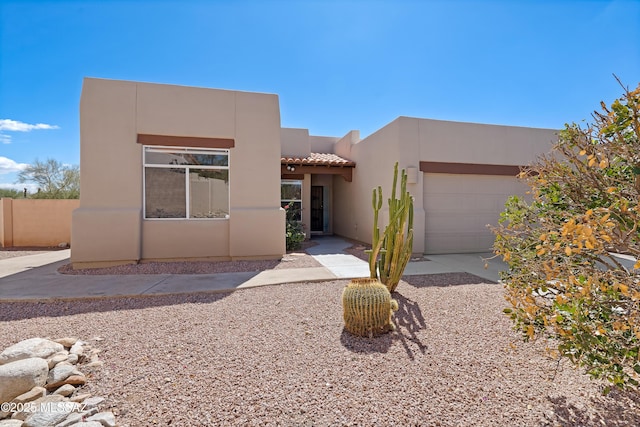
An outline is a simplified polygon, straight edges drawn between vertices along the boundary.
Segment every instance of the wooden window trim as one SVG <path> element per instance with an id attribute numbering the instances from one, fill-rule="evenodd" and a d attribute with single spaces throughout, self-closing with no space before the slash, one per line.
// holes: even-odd
<path id="1" fill-rule="evenodd" d="M 353 167 L 325 166 L 327 165 L 301 165 L 290 163 L 295 167 L 295 171 L 292 172 L 287 169 L 287 164 L 281 164 L 281 177 L 295 175 L 300 176 L 306 174 L 322 174 L 341 175 L 346 182 L 352 182 L 352 175 Z"/>
<path id="2" fill-rule="evenodd" d="M 159 146 L 169 146 L 195 148 L 220 148 L 224 149 L 233 148 L 235 145 L 235 139 L 217 138 L 189 137 L 181 136 L 156 135 L 146 134 L 138 134 L 137 139 L 137 143 L 142 145 Z"/>
<path id="3" fill-rule="evenodd" d="M 487 175 L 512 176 L 517 176 L 523 168 L 522 166 L 510 165 L 481 164 L 469 163 L 436 162 L 420 161 L 420 171 L 426 173 L 466 174 Z"/>

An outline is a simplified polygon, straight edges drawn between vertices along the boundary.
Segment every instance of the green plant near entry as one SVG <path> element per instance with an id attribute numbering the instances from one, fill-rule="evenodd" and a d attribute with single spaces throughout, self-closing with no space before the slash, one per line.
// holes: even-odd
<path id="1" fill-rule="evenodd" d="M 398 305 L 397 301 L 391 298 L 391 294 L 386 287 L 376 279 L 366 278 L 360 278 L 358 279 L 352 279 L 348 285 L 344 288 L 342 297 L 343 305 L 343 317 L 345 325 L 345 329 L 354 335 L 371 337 L 377 335 L 385 333 L 391 330 L 396 330 L 391 318 L 392 313 L 398 309 Z"/>
<path id="2" fill-rule="evenodd" d="M 389 223 L 381 236 L 378 223 L 380 211 L 382 207 L 382 190 L 380 186 L 373 190 L 372 202 L 374 213 L 372 241 L 372 248 L 369 253 L 370 278 L 378 279 L 387 287 L 390 292 L 394 292 L 411 257 L 413 246 L 413 196 L 406 190 L 407 180 L 406 169 L 402 169 L 401 173 L 399 197 L 396 197 L 396 193 L 398 174 L 398 163 L 396 162 L 394 168 L 394 174 L 392 192 L 391 196 L 388 200 L 389 214 Z"/>
<path id="3" fill-rule="evenodd" d="M 296 217 L 293 206 L 287 205 L 284 207 L 286 216 L 286 250 L 289 251 L 293 250 L 297 250 L 301 248 L 302 244 L 306 237 L 304 230 L 303 224 L 299 221 L 294 218 Z"/>
<path id="4" fill-rule="evenodd" d="M 510 197 L 501 216 L 499 226 L 493 229 L 496 235 L 494 250 L 509 264 L 509 270 L 502 274 L 507 300 L 511 306 L 505 310 L 525 339 L 551 338 L 554 345 L 550 352 L 557 357 L 565 357 L 586 370 L 593 378 L 602 378 L 621 388 L 638 388 L 640 380 L 640 272 L 640 196 L 640 84 L 634 91 L 624 89 L 624 95 L 609 107 L 601 102 L 602 110 L 593 114 L 594 121 L 583 126 L 569 124 L 560 133 L 552 154 L 541 158 L 519 176 L 530 186 L 531 201 Z M 614 252 L 630 255 L 636 259 L 635 265 L 624 266 Z"/>

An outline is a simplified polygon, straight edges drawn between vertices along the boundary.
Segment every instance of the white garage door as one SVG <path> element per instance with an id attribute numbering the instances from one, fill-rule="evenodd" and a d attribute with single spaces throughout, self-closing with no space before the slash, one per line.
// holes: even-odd
<path id="1" fill-rule="evenodd" d="M 515 194 L 524 195 L 528 187 L 514 177 L 485 175 L 424 173 L 425 246 L 425 252 L 429 254 L 446 253 L 483 252 L 491 251 L 494 239 L 493 233 L 487 228 L 487 224 L 497 225 L 500 212 L 504 211 L 504 204 L 509 196 Z"/>

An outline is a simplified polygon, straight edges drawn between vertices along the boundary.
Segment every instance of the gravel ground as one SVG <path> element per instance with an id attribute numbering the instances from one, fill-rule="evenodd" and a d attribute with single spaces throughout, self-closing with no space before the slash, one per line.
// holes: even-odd
<path id="1" fill-rule="evenodd" d="M 545 356 L 544 343 L 522 343 L 512 331 L 510 321 L 500 312 L 505 305 L 502 286 L 487 284 L 446 286 L 445 274 L 434 283 L 414 286 L 402 281 L 396 295 L 401 308 L 394 316 L 399 330 L 374 339 L 353 337 L 342 330 L 341 293 L 346 281 L 289 284 L 243 290 L 232 293 L 20 303 L 0 303 L 0 349 L 28 337 L 74 335 L 83 339 L 104 338 L 92 346 L 102 349 L 100 357 L 106 364 L 92 372 L 86 390 L 107 398 L 104 408 L 115 411 L 120 426 L 211 426 L 226 425 L 341 426 L 345 425 L 374 426 L 625 426 L 640 425 L 640 402 L 636 395 L 613 391 L 607 398 L 601 395 L 602 383 L 590 380 L 564 362 L 559 364 Z"/>
<path id="2" fill-rule="evenodd" d="M 20 247 L 11 247 L 9 248 L 0 248 L 0 260 L 5 259 L 23 256 L 39 254 L 45 252 L 58 250 L 62 249 L 55 247 L 48 248 L 44 248 Z"/>
<path id="3" fill-rule="evenodd" d="M 251 261 L 226 261 L 204 262 L 187 261 L 177 262 L 146 262 L 137 264 L 91 269 L 73 270 L 70 264 L 66 264 L 57 270 L 62 274 L 85 275 L 109 275 L 156 274 L 202 274 L 221 273 L 262 271 L 272 269 L 302 268 L 319 267 L 323 266 L 311 256 L 303 253 L 288 253 L 281 260 Z"/>
<path id="4" fill-rule="evenodd" d="M 302 268 L 321 267 L 322 265 L 304 251 L 308 248 L 317 245 L 311 241 L 306 241 L 300 250 L 287 252 L 283 258 L 279 260 L 230 261 L 200 262 L 192 261 L 170 262 L 145 262 L 137 264 L 91 269 L 73 270 L 70 263 L 59 268 L 58 272 L 63 274 L 84 275 L 110 275 L 159 274 L 201 274 L 262 271 L 272 269 L 279 269 Z"/>

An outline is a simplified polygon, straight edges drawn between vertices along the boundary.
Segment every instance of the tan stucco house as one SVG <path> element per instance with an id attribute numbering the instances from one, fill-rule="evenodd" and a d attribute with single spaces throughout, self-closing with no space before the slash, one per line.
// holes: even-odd
<path id="1" fill-rule="evenodd" d="M 452 122 L 400 117 L 362 140 L 357 130 L 340 137 L 313 136 L 305 129 L 281 128 L 278 95 L 88 78 L 83 83 L 80 107 L 81 139 L 81 206 L 74 211 L 72 225 L 72 264 L 77 268 L 132 263 L 148 260 L 207 259 L 215 260 L 280 258 L 285 252 L 285 205 L 297 209 L 308 234 L 334 234 L 370 243 L 372 218 L 371 190 L 381 184 L 386 198 L 390 193 L 393 165 L 396 161 L 409 172 L 409 189 L 415 198 L 415 253 L 438 253 L 488 251 L 494 239 L 486 224 L 495 224 L 508 196 L 526 192 L 516 178 L 520 166 L 529 164 L 536 156 L 548 152 L 556 137 L 555 130 Z"/>

